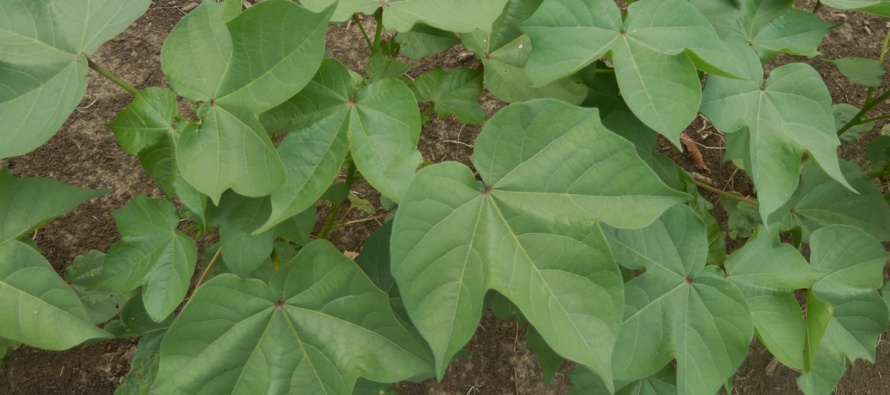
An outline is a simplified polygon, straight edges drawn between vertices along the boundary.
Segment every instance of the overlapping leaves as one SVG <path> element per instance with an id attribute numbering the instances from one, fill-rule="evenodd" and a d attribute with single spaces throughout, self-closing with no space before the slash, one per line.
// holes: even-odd
<path id="1" fill-rule="evenodd" d="M 301 90 L 315 74 L 324 54 L 324 39 L 332 8 L 313 13 L 290 1 L 267 1 L 253 7 L 226 23 L 223 3 L 205 2 L 182 20 L 170 34 L 161 53 L 162 65 L 172 87 L 185 99 L 206 104 L 198 112 L 204 121 L 200 128 L 192 128 L 181 131 L 176 147 L 177 163 L 185 179 L 197 189 L 217 202 L 224 191 L 230 187 L 241 195 L 255 197 L 267 195 L 282 185 L 286 179 L 285 169 L 274 146 L 257 118 L 258 114 L 277 106 Z"/>
<path id="2" fill-rule="evenodd" d="M 105 42 L 121 32 L 146 11 L 151 0 L 116 1 L 112 0 L 11 0 L 0 3 L 0 99 L 0 119 L 5 120 L 1 134 L 0 159 L 29 153 L 52 137 L 82 99 L 87 85 L 87 55 L 91 55 Z"/>
<path id="3" fill-rule="evenodd" d="M 272 193 L 272 212 L 262 231 L 295 214 L 303 211 L 315 202 L 333 182 L 341 167 L 348 151 L 361 174 L 383 195 L 397 202 L 401 199 L 422 159 L 416 147 L 420 132 L 420 118 L 416 100 L 411 90 L 398 80 L 386 79 L 372 83 L 354 92 L 348 69 L 336 60 L 326 58 L 313 79 L 304 90 L 280 106 L 264 114 L 261 120 L 273 130 L 293 131 L 278 147 L 279 154 L 286 159 L 287 183 Z"/>
<path id="4" fill-rule="evenodd" d="M 550 0 L 543 3 L 531 18 L 520 25 L 535 45 L 525 69 L 534 85 L 542 85 L 573 73 L 611 52 L 617 78 L 625 100 L 632 111 L 647 125 L 678 145 L 680 132 L 696 117 L 702 94 L 696 69 L 727 75 L 738 75 L 739 70 L 731 61 L 733 56 L 724 46 L 713 27 L 698 10 L 685 0 L 642 0 L 629 5 L 626 20 L 613 0 L 589 0 L 570 2 Z"/>
<path id="5" fill-rule="evenodd" d="M 111 337 L 108 333 L 95 326 L 77 294 L 57 275 L 55 270 L 38 251 L 17 239 L 32 230 L 67 212 L 86 200 L 103 195 L 105 191 L 87 190 L 52 180 L 35 178 L 23 179 L 13 178 L 4 168 L 0 173 L 0 310 L 5 318 L 0 321 L 0 336 L 37 347 L 53 350 L 67 349 L 90 339 Z"/>
<path id="6" fill-rule="evenodd" d="M 347 21 L 355 13 L 372 14 L 377 8 L 382 7 L 384 25 L 388 28 L 403 32 L 409 31 L 416 23 L 421 22 L 432 27 L 455 32 L 471 32 L 478 29 L 487 31 L 490 27 L 493 20 L 499 15 L 507 0 L 490 0 L 482 2 L 471 0 L 390 0 L 386 1 L 374 0 L 302 0 L 302 4 L 309 8 L 317 11 L 336 3 L 337 7 L 332 17 L 332 21 L 339 22 Z"/>
<path id="7" fill-rule="evenodd" d="M 391 382 L 426 374 L 433 368 L 426 347 L 402 325 L 391 310 L 388 296 L 374 285 L 355 263 L 346 258 L 325 241 L 317 241 L 305 246 L 296 257 L 284 264 L 268 284 L 255 279 L 241 279 L 228 273 L 216 277 L 199 288 L 161 343 L 159 375 L 152 392 L 165 393 L 321 393 L 349 395 L 358 376 L 380 382 Z"/>
<path id="8" fill-rule="evenodd" d="M 725 132 L 742 134 L 728 139 L 728 143 L 742 146 L 728 146 L 728 151 L 745 152 L 744 165 L 757 186 L 760 214 L 764 220 L 783 205 L 797 188 L 802 154 L 806 151 L 831 178 L 851 189 L 840 169 L 835 147 L 840 144 L 836 134 L 831 109 L 831 97 L 819 74 L 809 65 L 798 63 L 785 65 L 773 70 L 765 81 L 761 78 L 763 69 L 757 57 L 749 53 L 744 66 L 750 79 L 733 79 L 711 76 L 705 89 L 701 112 L 709 118 L 717 128 Z"/>
<path id="9" fill-rule="evenodd" d="M 669 210 L 650 226 L 639 230 L 607 230 L 606 235 L 619 263 L 630 269 L 645 269 L 644 273 L 625 284 L 626 306 L 613 357 L 616 380 L 636 380 L 655 374 L 673 359 L 677 360 L 677 388 L 681 394 L 714 393 L 736 371 L 747 354 L 753 331 L 749 310 L 742 292 L 715 267 L 705 265 L 708 251 L 706 230 L 701 218 L 686 206 L 677 206 Z"/>
<path id="10" fill-rule="evenodd" d="M 551 347 L 562 355 L 590 367 L 605 377 L 611 377 L 611 357 L 623 306 L 622 280 L 598 225 L 598 220 L 619 227 L 644 227 L 666 210 L 689 197 L 666 187 L 636 153 L 634 146 L 601 126 L 596 109 L 581 109 L 550 98 L 506 107 L 489 121 L 476 143 L 474 162 L 483 182 L 477 181 L 470 170 L 458 163 L 443 163 L 425 168 L 418 174 L 402 201 L 394 223 L 391 249 L 393 274 L 412 320 L 433 348 L 439 378 L 451 357 L 472 337 L 480 318 L 485 291 L 493 288 L 514 302 Z"/>
<path id="11" fill-rule="evenodd" d="M 890 3 L 883 0 L 824 0 L 823 3 L 828 6 L 835 8 L 846 10 L 853 10 L 866 12 L 886 17 L 890 17 Z"/>

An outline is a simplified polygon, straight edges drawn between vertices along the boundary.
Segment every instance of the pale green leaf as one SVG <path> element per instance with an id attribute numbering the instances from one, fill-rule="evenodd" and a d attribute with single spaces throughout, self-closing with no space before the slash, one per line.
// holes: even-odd
<path id="1" fill-rule="evenodd" d="M 220 231 L 220 246 L 223 260 L 230 271 L 242 277 L 247 277 L 259 267 L 271 255 L 276 234 L 271 230 L 254 233 L 268 218 L 271 211 L 270 198 L 251 198 L 242 196 L 232 192 L 227 192 L 222 198 L 218 206 L 209 208 L 207 215 L 208 223 L 218 227 Z"/>
<path id="2" fill-rule="evenodd" d="M 631 381 L 616 381 L 615 386 L 617 390 L 614 395 L 677 395 L 676 372 L 671 366 L 665 366 L 663 369 L 652 375 L 642 379 Z M 573 387 L 567 395 L 609 395 L 613 394 L 606 387 L 602 379 L 589 369 L 582 366 L 575 369 L 569 374 Z"/>
<path id="3" fill-rule="evenodd" d="M 447 72 L 440 68 L 436 68 L 423 74 L 414 81 L 415 88 L 419 95 L 418 100 L 432 102 L 436 113 L 440 118 L 445 118 L 450 115 L 454 115 L 462 124 L 482 123 L 487 117 L 485 110 L 475 101 L 482 93 L 483 72 L 462 68 L 457 69 Z"/>
<path id="4" fill-rule="evenodd" d="M 581 109 L 557 100 L 537 100 L 504 108 L 488 122 L 476 142 L 474 162 L 484 184 L 476 180 L 470 170 L 455 162 L 424 167 L 411 185 L 396 214 L 392 239 L 392 271 L 412 320 L 433 348 L 440 378 L 448 361 L 472 336 L 479 320 L 486 290 L 493 289 L 511 299 L 557 353 L 611 377 L 611 355 L 622 307 L 621 276 L 595 223 L 601 221 L 620 226 L 645 226 L 669 207 L 688 197 L 665 187 L 637 155 L 633 145 L 602 127 L 596 109 Z M 628 175 L 625 183 L 613 176 L 620 172 Z"/>
<path id="5" fill-rule="evenodd" d="M 169 134 L 174 132 L 174 118 L 178 112 L 176 97 L 174 93 L 168 89 L 162 88 L 148 88 L 138 92 L 133 99 L 117 116 L 113 122 L 106 126 L 111 129 L 124 151 L 132 155 L 136 155 L 145 148 L 155 144 Z"/>
<path id="6" fill-rule="evenodd" d="M 855 10 L 874 14 L 886 17 L 890 17 L 890 3 L 884 0 L 826 0 L 822 2 L 828 6 L 835 8 L 846 10 Z"/>
<path id="7" fill-rule="evenodd" d="M 400 54 L 412 60 L 418 60 L 426 56 L 442 52 L 455 45 L 460 43 L 460 39 L 457 38 L 454 33 L 421 24 L 417 24 L 409 31 L 396 35 L 394 39 L 400 46 Z"/>
<path id="8" fill-rule="evenodd" d="M 0 137 L 5 143 L 0 147 L 0 159 L 29 153 L 52 137 L 81 100 L 86 90 L 87 56 L 92 54 L 104 43 L 120 33 L 145 12 L 150 4 L 150 0 L 136 0 L 125 2 L 110 0 L 9 0 L 0 4 L 0 95 L 0 118 L 5 121 Z"/>
<path id="9" fill-rule="evenodd" d="M 391 310 L 387 296 L 373 285 L 352 261 L 346 258 L 325 241 L 316 241 L 306 246 L 274 276 L 270 286 L 256 279 L 245 280 L 229 274 L 220 275 L 199 288 L 168 332 L 161 345 L 159 374 L 151 392 L 205 394 L 232 393 L 322 393 L 350 395 L 358 376 L 380 382 L 392 382 L 427 373 L 432 368 L 428 352 L 398 320 Z"/>
<path id="10" fill-rule="evenodd" d="M 169 315 L 182 301 L 188 290 L 196 261 L 196 252 L 194 241 L 188 236 L 176 229 L 180 221 L 172 204 L 165 200 L 149 199 L 143 195 L 136 195 L 124 208 L 113 213 L 122 240 L 114 244 L 107 254 L 99 285 L 120 292 L 133 290 L 141 285 L 143 289 L 142 294 L 146 309 L 152 319 L 159 322 Z"/>
<path id="11" fill-rule="evenodd" d="M 22 243 L 13 240 L 0 243 L 0 311 L 3 311 L 4 319 L 0 321 L 0 336 L 36 347 L 51 350 L 65 350 L 92 339 L 111 338 L 110 334 L 93 325 L 79 297 L 56 273 L 52 266 L 37 251 Z"/>
<path id="12" fill-rule="evenodd" d="M 770 223 L 780 222 L 780 229 L 784 231 L 797 227 L 801 227 L 805 240 L 818 229 L 833 224 L 851 225 L 859 228 L 881 241 L 890 240 L 890 210 L 879 189 L 869 177 L 865 175 L 859 167 L 847 161 L 839 160 L 844 178 L 855 188 L 855 192 L 848 189 L 828 176 L 820 167 L 810 163 L 804 167 L 798 188 L 786 204 L 770 216 Z"/>
<path id="13" fill-rule="evenodd" d="M 302 0 L 302 4 L 313 10 L 320 10 L 336 3 L 337 7 L 331 19 L 336 22 L 344 22 L 356 13 L 372 14 L 382 4 L 383 12 L 383 23 L 386 28 L 404 32 L 410 31 L 415 24 L 422 23 L 439 29 L 456 32 L 471 32 L 478 29 L 488 31 L 492 23 L 498 16 L 507 0 L 489 0 L 482 2 L 470 0 L 389 0 L 383 3 L 378 0 Z"/>
<path id="14" fill-rule="evenodd" d="M 365 69 L 369 76 L 369 79 L 373 82 L 390 78 L 394 79 L 402 76 L 409 71 L 412 67 L 411 65 L 403 62 L 396 58 L 391 58 L 387 56 L 382 52 L 378 52 L 369 58 Z"/>
<path id="15" fill-rule="evenodd" d="M 779 209 L 791 196 L 798 184 L 801 157 L 805 151 L 833 178 L 845 186 L 852 189 L 844 178 L 838 163 L 836 148 L 839 144 L 831 114 L 831 97 L 820 75 L 809 65 L 796 63 L 782 66 L 773 70 L 767 80 L 739 80 L 710 76 L 705 90 L 701 111 L 719 129 L 728 133 L 737 133 L 744 128 L 748 138 L 742 140 L 749 148 L 744 165 L 757 186 L 760 213 L 765 222 L 769 215 Z M 752 57 L 747 60 L 759 68 L 758 62 Z"/>
<path id="16" fill-rule="evenodd" d="M 860 110 L 858 107 L 844 103 L 832 104 L 832 114 L 834 118 L 836 130 L 840 130 L 845 124 L 851 120 L 858 114 Z M 839 137 L 845 141 L 849 142 L 853 142 L 857 141 L 862 133 L 866 133 L 872 130 L 875 125 L 874 120 L 860 124 L 854 125 L 848 129 Z"/>
<path id="17" fill-rule="evenodd" d="M 870 87 L 876 87 L 881 85 L 881 78 L 886 71 L 882 63 L 874 59 L 865 58 L 849 57 L 829 61 L 835 65 L 841 73 L 855 83 Z"/>
<path id="18" fill-rule="evenodd" d="M 677 206 L 664 213 L 658 221 L 641 230 L 622 230 L 612 229 L 605 232 L 618 262 L 627 267 L 645 269 L 644 273 L 625 284 L 626 304 L 624 318 L 613 355 L 615 378 L 622 380 L 635 380 L 654 374 L 672 359 L 677 361 L 677 386 L 680 393 L 715 393 L 739 367 L 747 354 L 750 341 L 754 332 L 748 307 L 742 293 L 715 266 L 705 266 L 707 255 L 707 241 L 705 227 L 699 216 L 686 206 Z"/>
<path id="19" fill-rule="evenodd" d="M 18 238 L 62 215 L 88 200 L 106 194 L 108 190 L 94 190 L 84 189 L 57 181 L 43 178 L 16 178 L 11 176 L 7 169 L 1 169 L 0 174 L 0 243 Z"/>

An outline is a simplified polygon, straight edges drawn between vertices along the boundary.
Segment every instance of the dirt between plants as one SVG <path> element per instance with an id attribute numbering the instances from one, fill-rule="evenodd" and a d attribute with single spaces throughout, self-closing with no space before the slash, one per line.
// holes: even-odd
<path id="1" fill-rule="evenodd" d="M 0 161 L 0 166 L 9 168 L 13 175 L 48 177 L 83 187 L 110 189 L 108 194 L 83 205 L 40 230 L 34 238 L 59 273 L 78 255 L 94 250 L 106 251 L 119 237 L 109 211 L 119 209 L 137 193 L 159 198 L 163 193 L 141 169 L 136 158 L 122 152 L 106 125 L 130 100 L 129 95 L 114 84 L 90 72 L 87 95 L 57 135 L 45 145 L 26 156 Z M 467 346 L 473 355 L 450 365 L 443 382 L 398 383 L 399 394 L 566 394 L 571 386 L 567 374 L 575 365 L 566 363 L 549 386 L 544 386 L 537 361 L 524 342 L 525 326 L 496 319 L 490 313 L 484 317 L 475 336 Z M 80 346 L 64 352 L 51 352 L 25 347 L 16 350 L 10 363 L 0 369 L 0 394 L 82 394 L 97 395 L 112 394 L 126 373 L 137 346 L 135 340 L 117 340 L 109 342 Z M 121 35 L 104 45 L 92 59 L 139 88 L 167 85 L 158 58 L 165 37 L 195 1 L 185 0 L 155 0 L 148 12 Z M 829 59 L 853 56 L 876 58 L 889 24 L 883 19 L 850 12 L 839 12 L 824 7 L 820 12 L 822 19 L 841 25 L 826 36 L 820 51 Z M 686 131 L 699 147 L 709 171 L 697 169 L 690 157 L 662 141 L 658 150 L 723 190 L 750 191 L 750 181 L 730 163 L 722 162 L 724 138 L 700 118 Z M 736 394 L 799 394 L 795 381 L 797 373 L 776 363 L 771 356 L 757 341 L 734 379 Z M 470 165 L 473 142 L 482 128 L 477 125 L 463 125 L 452 119 L 434 120 L 424 128 L 419 147 L 425 158 L 435 162 L 450 160 Z M 876 364 L 859 361 L 848 369 L 836 390 L 838 394 L 890 394 L 890 349 L 884 335 L 878 346 Z M 342 61 L 352 69 L 361 69 L 369 53 L 355 25 L 345 24 L 330 27 L 328 37 L 329 55 Z M 836 103 L 862 104 L 865 90 L 849 83 L 830 63 L 816 58 L 808 61 L 822 74 Z M 336 230 L 331 239 L 342 251 L 356 251 L 381 223 L 369 221 Z M 431 68 L 474 67 L 478 65 L 461 47 L 424 60 L 410 75 L 414 77 Z M 866 167 L 865 148 L 877 134 L 874 130 L 857 143 L 845 143 L 839 150 L 840 156 Z M 479 101 L 491 114 L 504 105 L 486 93 Z M 367 186 L 358 186 L 357 193 L 373 202 L 380 197 Z M 726 215 L 718 204 L 713 213 L 725 230 Z M 366 218 L 366 214 L 352 209 L 349 220 Z M 804 60 L 788 56 L 779 58 L 775 64 Z M 797 7 L 812 8 L 814 1 L 796 1 Z M 326 213 L 326 207 L 321 206 L 320 218 Z M 716 202 L 714 194 L 703 194 Z M 365 20 L 369 29 L 374 21 Z M 886 103 L 878 109 L 888 110 Z"/>

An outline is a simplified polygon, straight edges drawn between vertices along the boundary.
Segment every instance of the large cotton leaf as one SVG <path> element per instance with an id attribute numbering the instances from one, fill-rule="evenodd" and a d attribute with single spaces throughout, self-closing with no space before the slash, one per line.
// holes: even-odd
<path id="1" fill-rule="evenodd" d="M 0 117 L 4 124 L 0 137 L 0 159 L 29 153 L 52 137 L 82 99 L 87 85 L 87 56 L 93 54 L 101 44 L 117 35 L 144 13 L 150 4 L 150 0 L 119 1 L 115 0 L 9 0 L 0 4 L 0 95 Z"/>
<path id="2" fill-rule="evenodd" d="M 692 4 L 701 11 L 725 40 L 751 48 L 764 60 L 772 59 L 779 52 L 812 57 L 818 55 L 817 49 L 826 33 L 835 26 L 822 21 L 817 15 L 807 11 L 793 8 L 793 0 L 748 0 L 744 1 L 724 0 L 690 0 Z"/>
<path id="3" fill-rule="evenodd" d="M 582 102 L 587 91 L 582 84 L 572 78 L 563 78 L 541 86 L 535 86 L 525 70 L 532 48 L 532 44 L 528 36 L 519 29 L 519 24 L 528 19 L 540 5 L 543 0 L 509 0 L 502 14 L 494 23 L 490 31 L 476 31 L 471 34 L 462 34 L 462 43 L 469 50 L 474 51 L 484 66 L 484 81 L 490 92 L 500 99 L 509 102 L 520 102 L 538 98 L 555 98 L 574 104 Z"/>
<path id="4" fill-rule="evenodd" d="M 274 130 L 293 131 L 277 148 L 281 156 L 286 159 L 288 182 L 272 193 L 272 214 L 260 232 L 314 204 L 336 178 L 348 149 L 352 150 L 352 158 L 361 174 L 382 194 L 396 202 L 400 200 L 422 159 L 416 147 L 420 132 L 420 118 L 416 100 L 412 92 L 401 82 L 390 78 L 369 84 L 357 92 L 353 92 L 352 81 L 347 68 L 334 59 L 326 59 L 313 79 L 304 90 L 281 105 L 263 115 L 262 122 Z"/>
<path id="5" fill-rule="evenodd" d="M 741 141 L 748 146 L 748 154 L 744 159 L 745 168 L 757 186 L 760 213 L 765 223 L 769 215 L 781 207 L 791 196 L 798 184 L 801 157 L 805 151 L 822 167 L 831 178 L 851 189 L 840 170 L 836 150 L 840 143 L 836 135 L 831 110 L 831 97 L 819 73 L 810 66 L 800 63 L 784 65 L 772 71 L 766 81 L 761 80 L 762 69 L 757 58 L 752 55 L 747 58 L 747 68 L 753 79 L 730 79 L 717 76 L 710 76 L 705 90 L 701 111 L 719 129 L 728 133 L 745 133 L 735 139 L 728 139 L 728 143 Z"/>
<path id="6" fill-rule="evenodd" d="M 113 213 L 122 240 L 112 246 L 107 254 L 99 285 L 120 292 L 132 290 L 141 285 L 143 289 L 142 295 L 146 310 L 154 321 L 161 321 L 171 313 L 182 301 L 188 289 L 196 261 L 196 252 L 194 241 L 188 236 L 176 229 L 179 223 L 174 206 L 165 200 L 149 199 L 143 195 L 136 195 L 124 208 Z"/>
<path id="7" fill-rule="evenodd" d="M 707 237 L 704 223 L 688 206 L 677 206 L 669 210 L 650 226 L 639 230 L 610 230 L 605 232 L 618 262 L 629 268 L 642 268 L 646 271 L 625 285 L 626 304 L 624 318 L 613 355 L 613 368 L 616 373 L 616 379 L 629 380 L 644 378 L 657 372 L 674 358 L 677 362 L 677 387 L 681 394 L 714 393 L 734 374 L 747 354 L 753 331 L 750 313 L 743 293 L 714 266 L 705 266 L 707 255 Z"/>
<path id="8" fill-rule="evenodd" d="M 808 360 L 803 374 L 798 380 L 799 385 L 809 394 L 827 394 L 831 392 L 846 367 L 846 360 L 854 361 L 861 358 L 874 362 L 877 341 L 890 322 L 890 313 L 877 290 L 883 285 L 883 268 L 890 256 L 879 242 L 858 228 L 841 225 L 831 225 L 818 230 L 811 237 L 811 265 L 822 273 L 813 286 L 808 299 Z"/>
<path id="9" fill-rule="evenodd" d="M 804 369 L 804 360 L 806 323 L 801 309 L 792 291 L 798 289 L 810 288 L 819 273 L 809 265 L 801 254 L 789 244 L 777 244 L 777 237 L 769 233 L 761 227 L 756 238 L 748 240 L 744 247 L 734 252 L 725 263 L 727 278 L 741 290 L 751 311 L 751 316 L 759 338 L 775 357 L 785 365 L 795 369 Z"/>
<path id="10" fill-rule="evenodd" d="M 451 357 L 470 339 L 478 324 L 486 290 L 494 289 L 514 302 L 552 348 L 560 354 L 589 367 L 606 377 L 611 377 L 610 359 L 623 305 L 622 278 L 597 225 L 597 220 L 625 228 L 646 226 L 669 207 L 688 198 L 666 187 L 637 156 L 633 145 L 602 127 L 596 109 L 583 109 L 555 100 L 537 100 L 506 107 L 490 120 L 476 142 L 474 162 L 483 182 L 477 181 L 470 170 L 460 164 L 447 162 L 422 169 L 402 200 L 395 219 L 391 248 L 393 273 L 410 316 L 434 350 L 439 378 Z"/>
<path id="11" fill-rule="evenodd" d="M 488 31 L 494 19 L 498 17 L 507 0 L 487 0 L 482 2 L 471 0 L 390 0 L 383 2 L 379 0 L 304 0 L 300 2 L 310 9 L 319 10 L 336 3 L 337 7 L 331 19 L 336 22 L 344 22 L 356 13 L 372 14 L 377 8 L 383 7 L 383 23 L 386 28 L 404 32 L 410 31 L 416 23 L 420 22 L 430 26 L 444 30 L 463 33 L 478 30 Z"/>
<path id="12" fill-rule="evenodd" d="M 835 8 L 846 10 L 855 10 L 874 14 L 887 17 L 890 17 L 890 4 L 884 0 L 826 0 L 822 2 L 828 6 Z"/>
<path id="13" fill-rule="evenodd" d="M 229 274 L 220 275 L 200 287 L 168 332 L 161 345 L 159 374 L 152 392 L 203 394 L 234 393 L 261 393 L 276 394 L 303 393 L 352 394 L 353 385 L 358 377 L 380 382 L 392 382 L 427 373 L 433 368 L 428 351 L 398 320 L 389 306 L 389 298 L 371 282 L 352 261 L 346 258 L 325 241 L 316 241 L 304 247 L 296 257 L 282 266 L 269 285 L 255 279 L 241 279 Z"/>
<path id="14" fill-rule="evenodd" d="M 243 196 L 257 197 L 270 194 L 286 181 L 285 168 L 265 130 L 257 120 L 258 114 L 277 106 L 301 90 L 315 74 L 324 54 L 324 38 L 332 8 L 313 13 L 290 1 L 268 1 L 251 8 L 226 23 L 223 3 L 205 2 L 184 18 L 170 34 L 161 53 L 162 65 L 172 87 L 184 98 L 198 102 L 207 102 L 199 114 L 205 120 L 200 128 L 189 129 L 180 134 L 176 149 L 177 162 L 185 179 L 201 192 L 218 202 L 224 190 L 231 188 Z"/>
<path id="15" fill-rule="evenodd" d="M 62 350 L 70 348 L 91 339 L 112 337 L 108 333 L 95 326 L 91 321 L 78 295 L 56 273 L 52 266 L 34 249 L 20 242 L 12 240 L 0 243 L 0 307 L 3 317 L 0 321 L 0 336 L 36 347 L 52 350 Z"/>
<path id="16" fill-rule="evenodd" d="M 94 190 L 84 189 L 53 180 L 41 178 L 27 178 L 23 179 L 12 177 L 6 169 L 1 169 L 0 174 L 0 243 L 15 239 L 69 211 L 85 201 L 106 194 L 107 190 Z"/>
<path id="17" fill-rule="evenodd" d="M 520 26 L 530 37 L 534 47 L 525 70 L 535 85 L 542 85 L 574 73 L 611 52 L 619 84 L 625 100 L 632 111 L 648 126 L 662 134 L 679 146 L 679 134 L 696 117 L 701 99 L 701 88 L 696 69 L 738 76 L 739 71 L 731 61 L 733 56 L 723 45 L 715 30 L 700 12 L 685 0 L 644 0 L 635 2 L 628 7 L 627 19 L 623 20 L 617 5 L 612 0 L 588 0 L 569 2 L 550 0 L 543 3 L 533 16 Z"/>
<path id="18" fill-rule="evenodd" d="M 859 167 L 849 162 L 840 160 L 840 165 L 845 179 L 851 184 L 855 191 L 850 190 L 831 178 L 820 168 L 811 162 L 803 168 L 800 185 L 789 200 L 770 217 L 770 223 L 779 222 L 781 230 L 789 230 L 800 226 L 806 239 L 816 230 L 825 226 L 835 224 L 849 225 L 857 227 L 881 241 L 890 240 L 890 208 L 873 180 L 865 175 Z"/>

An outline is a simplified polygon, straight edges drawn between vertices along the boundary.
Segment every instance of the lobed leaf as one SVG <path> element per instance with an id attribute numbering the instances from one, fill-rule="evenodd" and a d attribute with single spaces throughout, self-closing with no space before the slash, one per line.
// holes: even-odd
<path id="1" fill-rule="evenodd" d="M 228 192 L 223 195 L 218 206 L 212 207 L 208 210 L 207 217 L 209 224 L 219 227 L 221 252 L 223 260 L 230 271 L 242 277 L 247 277 L 256 270 L 271 254 L 276 236 L 272 229 L 262 232 L 255 232 L 268 218 L 271 210 L 271 206 L 268 198 L 251 198 L 242 196 L 232 192 Z"/>
<path id="2" fill-rule="evenodd" d="M 835 65 L 841 73 L 855 83 L 870 87 L 877 87 L 881 85 L 881 78 L 886 71 L 883 65 L 878 61 L 874 59 L 849 57 L 851 58 L 843 58 L 829 61 Z"/>
<path id="3" fill-rule="evenodd" d="M 824 4 L 831 7 L 846 10 L 856 10 L 886 17 L 890 17 L 890 4 L 882 0 L 825 0 Z"/>
<path id="4" fill-rule="evenodd" d="M 460 43 L 460 39 L 452 32 L 439 29 L 425 25 L 419 24 L 414 26 L 411 30 L 399 34 L 394 37 L 394 41 L 400 44 L 400 54 L 412 60 L 418 60 L 424 57 L 444 51 L 453 46 Z"/>
<path id="5" fill-rule="evenodd" d="M 441 118 L 445 118 L 450 115 L 454 115 L 460 123 L 480 123 L 486 120 L 487 114 L 480 104 L 475 101 L 482 94 L 483 72 L 462 68 L 460 68 L 447 72 L 439 68 L 427 72 L 417 78 L 414 84 L 419 100 L 433 102 L 435 112 Z"/>
<path id="6" fill-rule="evenodd" d="M 338 22 L 344 22 L 356 13 L 372 14 L 379 6 L 383 8 L 383 21 L 385 28 L 394 29 L 400 32 L 407 32 L 419 22 L 443 30 L 462 33 L 477 30 L 487 31 L 495 18 L 499 15 L 507 0 L 493 0 L 482 2 L 477 2 L 470 0 L 389 0 L 382 3 L 378 0 L 303 0 L 302 4 L 313 10 L 320 10 L 333 4 L 338 4 L 331 20 Z"/>

